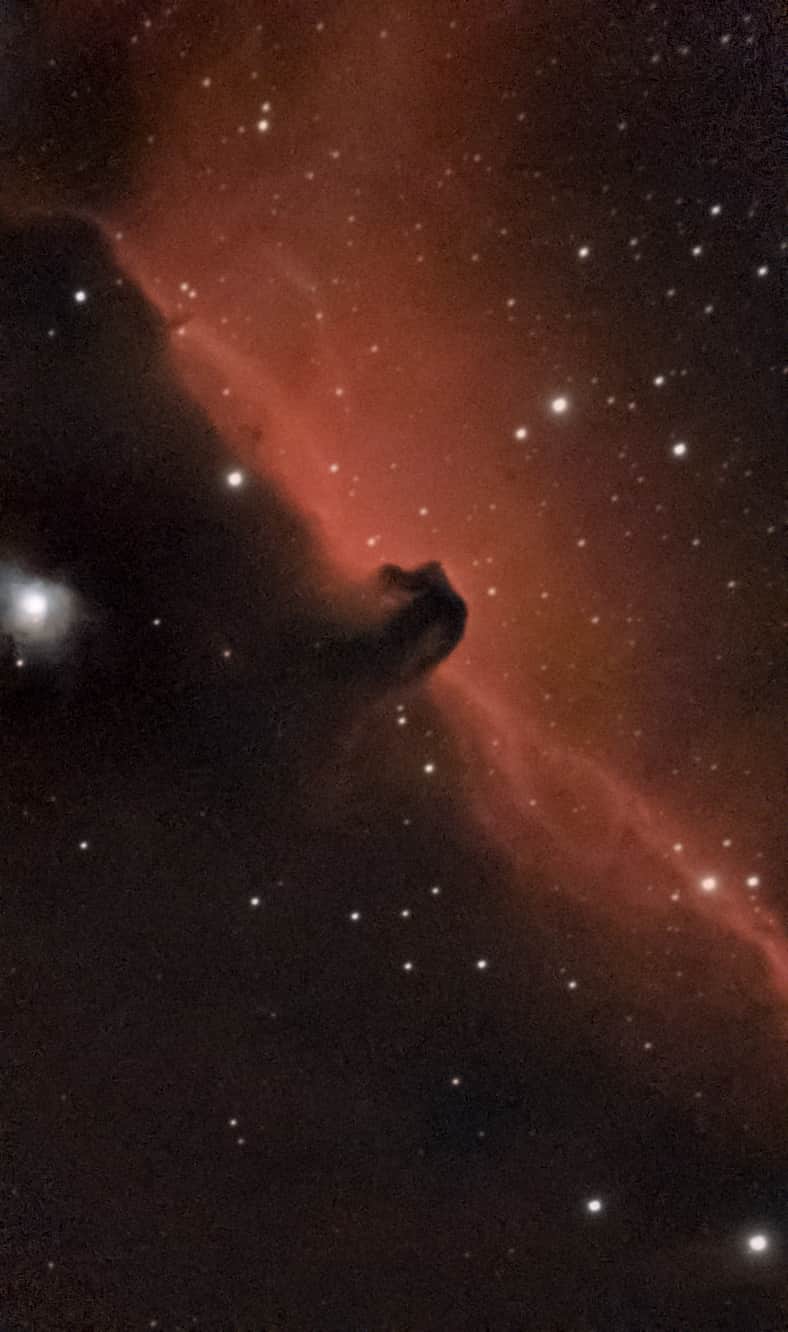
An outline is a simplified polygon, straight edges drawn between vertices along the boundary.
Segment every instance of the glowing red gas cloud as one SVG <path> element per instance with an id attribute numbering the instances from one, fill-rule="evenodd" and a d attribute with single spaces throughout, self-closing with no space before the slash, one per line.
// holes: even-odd
<path id="1" fill-rule="evenodd" d="M 260 19 L 257 6 L 176 6 L 156 24 L 155 50 L 143 15 L 93 26 L 98 6 L 62 5 L 56 21 L 91 40 L 128 42 L 140 110 L 138 188 L 107 217 L 122 256 L 178 327 L 173 336 L 187 378 L 247 459 L 279 474 L 304 510 L 319 520 L 329 560 L 355 580 L 386 559 L 407 564 L 440 557 L 471 604 L 468 638 L 446 671 L 445 709 L 468 749 L 469 795 L 478 816 L 510 851 L 527 885 L 540 846 L 583 909 L 620 923 L 650 918 L 657 933 L 672 916 L 720 938 L 720 958 L 733 967 L 725 936 L 758 960 L 775 1001 L 788 1000 L 788 938 L 768 903 L 768 850 L 761 870 L 760 830 L 737 825 L 735 791 L 730 792 L 732 838 L 721 838 L 717 818 L 671 761 L 677 749 L 672 706 L 658 702 L 645 754 L 624 719 L 650 712 L 649 671 L 640 687 L 630 662 L 657 649 L 645 629 L 626 645 L 632 600 L 645 594 L 669 599 L 635 537 L 626 570 L 608 554 L 618 513 L 588 500 L 589 458 L 602 435 L 610 482 L 594 481 L 606 501 L 624 427 L 602 418 L 591 382 L 601 357 L 562 314 L 567 300 L 523 254 L 530 213 L 552 208 L 549 184 L 522 180 L 511 170 L 514 130 L 528 118 L 510 92 L 514 38 L 528 44 L 530 15 L 520 5 L 493 17 L 477 2 L 460 8 L 440 4 L 384 21 L 375 6 L 323 20 L 316 6 L 299 51 L 283 46 L 272 19 Z M 559 395 L 568 401 L 565 413 L 550 410 Z"/>

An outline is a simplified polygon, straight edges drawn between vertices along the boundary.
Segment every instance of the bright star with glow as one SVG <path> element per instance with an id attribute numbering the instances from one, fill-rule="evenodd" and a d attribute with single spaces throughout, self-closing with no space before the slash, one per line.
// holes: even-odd
<path id="1" fill-rule="evenodd" d="M 0 630 L 12 639 L 18 650 L 24 650 L 25 655 L 54 650 L 64 643 L 77 618 L 77 600 L 71 590 L 62 582 L 32 576 L 17 567 L 0 564 Z"/>
<path id="2" fill-rule="evenodd" d="M 35 586 L 28 589 L 23 589 L 18 595 L 16 603 L 18 616 L 21 622 L 26 622 L 32 627 L 43 623 L 49 611 L 49 601 L 45 592 Z"/>
<path id="3" fill-rule="evenodd" d="M 768 1251 L 770 1244 L 768 1236 L 761 1232 L 752 1234 L 748 1237 L 746 1242 L 748 1251 L 755 1254 L 760 1254 Z"/>

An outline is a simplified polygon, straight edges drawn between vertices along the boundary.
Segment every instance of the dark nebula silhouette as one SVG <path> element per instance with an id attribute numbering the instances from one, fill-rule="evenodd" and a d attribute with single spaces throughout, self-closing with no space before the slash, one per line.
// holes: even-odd
<path id="1" fill-rule="evenodd" d="M 784 1040 L 788 953 L 779 875 L 785 828 L 775 813 L 784 738 L 775 507 L 780 460 L 770 156 L 773 29 L 758 5 L 747 20 L 698 12 L 432 1 L 420 8 L 171 4 L 52 3 L 4 5 L 0 19 L 0 940 L 3 1153 L 2 1332 L 187 1332 L 779 1332 L 788 1319 Z M 750 120 L 758 146 L 731 175 L 728 125 Z"/>
<path id="2" fill-rule="evenodd" d="M 168 356 L 165 322 L 131 278 L 120 270 L 100 230 L 82 218 L 55 216 L 7 221 L 0 229 L 0 332 L 3 336 L 5 559 L 9 566 L 24 559 L 31 579 L 56 572 L 84 603 L 79 678 L 64 707 L 73 725 L 83 696 L 121 716 L 127 691 L 135 689 L 151 723 L 156 699 L 155 727 L 185 704 L 184 683 L 190 677 L 201 683 L 190 725 L 199 731 L 205 687 L 264 698 L 284 671 L 309 693 L 321 675 L 339 692 L 375 694 L 423 676 L 456 646 L 464 631 L 467 609 L 437 562 L 409 571 L 386 565 L 364 591 L 365 615 L 357 625 L 335 613 L 318 591 L 321 553 L 312 531 L 278 487 L 255 474 L 248 477 L 208 419 L 180 384 Z M 219 643 L 232 644 L 227 670 L 215 664 Z M 29 680 L 11 665 L 17 709 L 19 684 Z M 20 548 L 14 547 L 14 531 L 26 533 Z M 152 621 L 143 608 L 159 609 Z M 387 613 L 384 600 L 399 603 Z"/>
<path id="3" fill-rule="evenodd" d="M 18 928 L 6 940 L 16 960 L 17 1016 L 5 1029 L 14 1049 L 36 1050 L 35 1067 L 20 1053 L 14 1075 L 16 1090 L 36 1106 L 37 1131 L 48 1141 L 40 1163 L 48 1181 L 46 1236 L 60 1235 L 77 1263 L 80 1245 L 97 1254 L 110 1234 L 118 1262 L 107 1293 L 97 1268 L 86 1274 L 85 1317 L 143 1317 L 145 1301 L 160 1306 L 172 1274 L 160 1288 L 143 1258 L 152 1213 L 160 1213 L 160 1236 L 186 1223 L 195 1240 L 212 1229 L 209 1182 L 215 1132 L 231 1142 L 243 1135 L 227 1127 L 247 1080 L 257 1103 L 264 1050 L 257 1044 L 260 1027 L 280 1024 L 275 974 L 283 968 L 294 1003 L 285 1019 L 300 1073 L 281 1068 L 265 1077 L 289 1146 L 271 1144 L 277 1179 L 259 1162 L 267 1182 L 224 1225 L 235 1251 L 239 1227 L 260 1242 L 260 1213 L 280 1215 L 300 1191 L 286 1158 L 299 1159 L 319 1190 L 348 1164 L 336 1147 L 324 1154 L 336 1115 L 347 1118 L 350 1158 L 371 1116 L 390 1118 L 389 1093 L 368 1087 L 377 1019 L 365 1035 L 352 1017 L 360 1001 L 358 981 L 345 977 L 330 956 L 373 863 L 375 880 L 360 895 L 371 904 L 404 901 L 403 859 L 384 848 L 407 807 L 414 821 L 414 856 L 431 879 L 467 855 L 467 831 L 439 798 L 434 810 L 406 795 L 401 772 L 368 781 L 363 755 L 392 751 L 389 713 L 458 644 L 467 608 L 437 562 L 410 570 L 388 565 L 354 591 L 331 582 L 316 536 L 280 490 L 258 474 L 243 472 L 216 428 L 183 388 L 169 359 L 164 321 L 125 273 L 95 225 L 76 216 L 7 219 L 0 234 L 0 327 L 4 424 L 1 566 L 11 587 L 4 604 L 2 719 L 4 736 L 3 826 L 8 830 L 8 905 Z M 236 1309 L 224 1278 L 178 1265 L 171 1302 L 206 1300 L 210 1318 L 242 1318 L 269 1280 L 259 1271 L 245 1290 L 235 1273 Z M 44 630 L 52 605 L 42 603 L 41 622 L 14 639 L 13 599 L 67 588 L 74 605 L 73 623 L 50 645 Z M 24 1255 L 26 1126 L 20 1121 L 11 1228 Z M 13 1285 L 17 1318 L 55 1327 L 57 1316 L 25 1294 L 24 1260 Z M 261 958 L 249 950 L 243 916 L 264 910 L 278 937 Z M 401 1041 L 433 1044 L 390 1013 L 392 1052 Z M 111 799 L 113 830 L 93 868 L 102 806 Z M 209 1188 L 203 1204 L 187 1203 L 196 1176 Z M 214 1107 L 206 1124 L 191 1121 L 205 1096 Z M 325 1071 L 325 1022 L 337 1023 Z M 225 1263 L 224 1240 L 209 1241 L 217 1263 Z M 79 1102 L 93 1107 L 74 1137 Z"/>

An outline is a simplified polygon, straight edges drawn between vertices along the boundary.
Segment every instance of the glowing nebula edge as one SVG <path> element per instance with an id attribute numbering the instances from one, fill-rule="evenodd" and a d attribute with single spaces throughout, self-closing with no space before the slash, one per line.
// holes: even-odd
<path id="1" fill-rule="evenodd" d="M 600 358 L 566 327 L 541 319 L 537 352 L 528 307 L 550 310 L 551 294 L 536 267 L 524 279 L 513 242 L 521 223 L 506 180 L 508 107 L 489 92 L 514 74 L 505 26 L 484 28 L 482 5 L 470 5 L 463 24 L 451 23 L 455 65 L 467 72 L 467 98 L 452 99 L 431 17 L 413 14 L 394 38 L 372 8 L 349 24 L 316 23 L 296 81 L 278 49 L 265 62 L 265 35 L 253 5 L 216 13 L 208 29 L 175 15 L 190 31 L 189 61 L 184 64 L 163 39 L 152 54 L 144 24 L 84 4 L 52 8 L 52 32 L 127 49 L 140 124 L 133 185 L 99 213 L 120 257 L 172 322 L 174 347 L 188 383 L 233 439 L 247 466 L 277 473 L 320 529 L 328 556 L 344 577 L 365 577 L 380 560 L 411 564 L 440 555 L 472 609 L 467 640 L 443 672 L 442 701 L 477 774 L 469 794 L 480 818 L 527 874 L 536 835 L 543 836 L 564 891 L 621 926 L 662 929 L 667 915 L 718 940 L 723 991 L 726 969 L 758 959 L 764 989 L 781 1012 L 788 997 L 788 941 L 759 843 L 770 835 L 771 757 L 753 764 L 740 814 L 741 791 L 712 796 L 672 770 L 683 745 L 673 703 L 647 696 L 659 673 L 659 635 L 644 626 L 636 657 L 622 646 L 625 605 L 646 595 L 670 607 L 670 590 L 649 567 L 650 518 L 632 537 L 626 567 L 612 554 L 610 519 L 584 506 L 584 477 L 598 467 L 609 469 L 631 426 L 627 411 L 600 413 L 593 384 Z M 685 467 L 693 453 L 685 438 L 659 442 L 647 421 L 639 445 Z M 651 749 L 611 739 L 626 712 L 649 719 Z M 713 750 L 729 747 L 731 769 L 750 742 L 707 718 Z M 548 719 L 541 697 L 540 662 L 567 703 Z M 579 236 L 575 260 L 585 272 L 594 261 L 595 244 Z M 691 530 L 692 511 L 676 507 L 675 525 Z M 448 165 L 457 142 L 468 143 L 461 167 Z M 577 691 L 583 674 L 596 684 Z"/>

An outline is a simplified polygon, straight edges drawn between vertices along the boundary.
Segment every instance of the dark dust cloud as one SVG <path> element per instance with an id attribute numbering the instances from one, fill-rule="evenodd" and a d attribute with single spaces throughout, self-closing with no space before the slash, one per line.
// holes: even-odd
<path id="1" fill-rule="evenodd" d="M 788 1323 L 787 930 L 784 819 L 785 681 L 782 510 L 780 131 L 778 84 L 786 37 L 778 6 L 456 4 L 52 3 L 0 10 L 0 651 L 4 1206 L 0 1291 L 3 1332 L 154 1328 L 246 1332 L 780 1332 Z"/>

